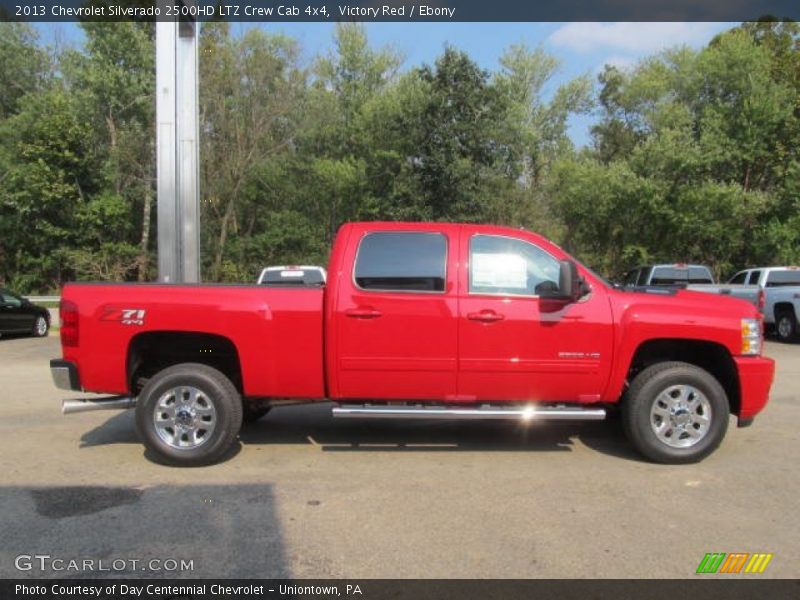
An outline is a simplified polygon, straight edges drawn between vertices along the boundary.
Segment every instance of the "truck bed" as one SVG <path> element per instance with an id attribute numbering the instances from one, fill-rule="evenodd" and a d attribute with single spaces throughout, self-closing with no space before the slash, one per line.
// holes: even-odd
<path id="1" fill-rule="evenodd" d="M 759 309 L 761 308 L 761 290 L 759 286 L 755 285 L 733 284 L 689 284 L 686 289 L 705 293 L 725 295 L 747 301 L 754 306 Z"/>
<path id="2" fill-rule="evenodd" d="M 148 347 L 159 352 L 158 335 L 164 332 L 185 332 L 188 340 L 197 339 L 197 356 L 220 350 L 218 345 L 202 343 L 216 336 L 231 343 L 241 366 L 242 395 L 254 397 L 322 398 L 325 394 L 323 370 L 323 290 L 312 288 L 286 289 L 236 285 L 96 284 L 66 284 L 62 294 L 62 302 L 78 308 L 79 342 L 77 346 L 64 345 L 64 359 L 76 362 L 81 387 L 85 390 L 127 394 L 136 366 L 131 349 L 149 341 Z M 191 334 L 198 332 L 205 337 L 192 338 Z M 81 369 L 82 364 L 91 365 L 91 369 Z"/>

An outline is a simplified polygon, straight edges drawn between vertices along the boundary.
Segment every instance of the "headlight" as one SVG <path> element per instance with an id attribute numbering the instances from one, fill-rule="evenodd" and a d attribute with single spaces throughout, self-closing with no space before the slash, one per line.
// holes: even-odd
<path id="1" fill-rule="evenodd" d="M 741 355 L 760 355 L 762 347 L 762 324 L 760 319 L 741 319 L 741 332 L 742 336 Z"/>

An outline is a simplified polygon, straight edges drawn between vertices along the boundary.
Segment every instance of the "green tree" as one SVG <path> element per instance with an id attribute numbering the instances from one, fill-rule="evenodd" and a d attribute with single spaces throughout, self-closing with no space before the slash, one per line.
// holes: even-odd
<path id="1" fill-rule="evenodd" d="M 152 277 L 150 262 L 153 215 L 152 207 L 155 197 L 155 75 L 154 30 L 152 24 L 131 22 L 82 24 L 86 37 L 85 51 L 68 51 L 63 60 L 65 73 L 73 94 L 78 98 L 83 117 L 96 123 L 91 134 L 109 187 L 98 201 L 106 207 L 101 210 L 109 218 L 116 216 L 118 220 L 100 223 L 101 231 L 106 231 L 110 225 L 116 233 L 114 240 L 106 238 L 75 250 L 72 254 L 73 259 L 80 256 L 81 264 L 91 265 L 94 252 L 99 252 L 97 264 L 105 263 L 114 264 L 112 268 L 103 270 L 128 278 L 135 272 L 140 282 Z M 90 272 L 91 276 L 106 279 L 105 274 Z M 138 253 L 131 250 L 138 246 Z M 113 258 L 116 249 L 116 265 Z"/>
<path id="2" fill-rule="evenodd" d="M 708 262 L 722 275 L 746 266 L 798 260 L 798 128 L 797 29 L 786 23 L 748 24 L 720 35 L 699 52 L 679 47 L 643 61 L 628 73 L 608 67 L 600 77 L 603 119 L 594 129 L 595 147 L 577 159 L 562 159 L 551 182 L 556 212 L 565 222 L 570 246 L 579 253 L 587 252 L 599 267 L 616 274 L 638 263 L 652 260 Z"/>
<path id="3" fill-rule="evenodd" d="M 517 172 L 505 173 L 511 149 L 499 143 L 499 128 L 509 104 L 497 88 L 491 85 L 489 73 L 481 69 L 464 53 L 448 47 L 433 67 L 426 66 L 419 70 L 419 76 L 426 89 L 426 100 L 416 121 L 410 124 L 416 136 L 415 145 L 417 150 L 412 160 L 420 181 L 421 200 L 432 219 L 479 220 L 485 212 L 485 206 L 494 200 L 484 193 L 488 186 L 487 182 L 498 177 L 516 178 Z"/>
<path id="4" fill-rule="evenodd" d="M 46 52 L 38 44 L 37 36 L 31 26 L 25 23 L 3 22 L 0 25 L 0 120 L 12 115 L 18 111 L 21 98 L 42 88 L 49 76 L 48 59 Z"/>
<path id="5" fill-rule="evenodd" d="M 0 136 L 16 157 L 6 173 L 3 182 L 0 219 L 3 225 L 3 236 L 11 255 L 11 271 L 5 275 L 13 286 L 24 291 L 49 288 L 68 274 L 63 251 L 79 242 L 82 207 L 102 188 L 102 179 L 96 169 L 97 155 L 91 142 L 92 124 L 80 118 L 74 96 L 59 83 L 45 92 L 28 96 L 23 110 L 3 123 Z"/>
<path id="6" fill-rule="evenodd" d="M 201 159 L 201 189 L 205 270 L 212 280 L 227 278 L 225 264 L 230 238 L 259 222 L 260 211 L 277 208 L 262 193 L 269 182 L 258 182 L 257 175 L 263 172 L 261 165 L 290 152 L 301 113 L 298 107 L 305 84 L 305 73 L 297 67 L 298 48 L 295 42 L 284 36 L 268 34 L 260 30 L 250 30 L 239 38 L 233 38 L 226 23 L 206 24 L 201 30 L 200 99 Z"/>

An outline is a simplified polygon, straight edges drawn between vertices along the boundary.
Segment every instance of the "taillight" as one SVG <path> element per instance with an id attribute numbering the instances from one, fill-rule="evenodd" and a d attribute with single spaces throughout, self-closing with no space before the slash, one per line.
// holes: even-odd
<path id="1" fill-rule="evenodd" d="M 62 346 L 67 347 L 77 347 L 79 343 L 79 317 L 77 305 L 73 302 L 66 300 L 61 300 L 59 312 L 60 320 L 60 334 Z"/>

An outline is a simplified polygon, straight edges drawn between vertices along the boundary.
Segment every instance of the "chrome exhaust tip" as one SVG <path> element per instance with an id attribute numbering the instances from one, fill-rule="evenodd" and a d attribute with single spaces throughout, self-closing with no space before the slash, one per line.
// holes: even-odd
<path id="1" fill-rule="evenodd" d="M 62 405 L 62 414 L 66 415 L 84 412 L 103 410 L 126 409 L 134 408 L 136 405 L 136 398 L 125 396 L 113 396 L 103 398 L 71 399 L 63 400 Z"/>

